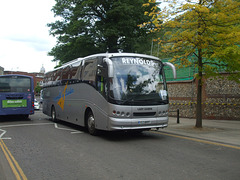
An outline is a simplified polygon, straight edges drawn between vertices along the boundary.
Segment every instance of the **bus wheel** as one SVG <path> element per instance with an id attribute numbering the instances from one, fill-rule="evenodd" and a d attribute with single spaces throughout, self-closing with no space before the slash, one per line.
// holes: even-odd
<path id="1" fill-rule="evenodd" d="M 95 127 L 95 119 L 91 111 L 90 113 L 89 111 L 87 119 L 87 124 L 88 132 L 92 135 L 97 135 L 97 129 Z"/>
<path id="2" fill-rule="evenodd" d="M 51 118 L 53 122 L 57 122 L 56 113 L 55 107 L 53 106 L 52 105 L 51 112 Z"/>

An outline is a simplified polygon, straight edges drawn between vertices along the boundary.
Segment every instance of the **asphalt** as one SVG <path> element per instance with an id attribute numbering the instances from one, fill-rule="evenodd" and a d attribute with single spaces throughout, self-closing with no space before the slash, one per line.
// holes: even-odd
<path id="1" fill-rule="evenodd" d="M 180 118 L 179 123 L 177 123 L 177 117 L 169 117 L 169 123 L 167 128 L 161 129 L 156 133 L 163 133 L 168 135 L 173 136 L 190 140 L 199 141 L 205 143 L 220 145 L 233 148 L 240 150 L 240 120 L 203 120 L 202 122 L 203 128 L 195 128 L 196 119 Z M 2 141 L 0 143 L 0 180 L 15 179 L 13 173 L 9 167 L 3 165 L 8 163 L 6 159 L 2 150 L 5 149 Z M 2 177 L 1 174 L 6 174 Z"/>
<path id="2" fill-rule="evenodd" d="M 177 118 L 175 117 L 169 117 L 169 123 L 167 128 L 159 130 L 161 132 L 168 133 L 174 135 L 180 135 L 180 136 L 193 138 L 203 140 L 230 145 L 236 146 L 240 148 L 240 120 L 202 120 L 202 128 L 197 128 L 195 127 L 196 121 L 196 119 L 181 118 L 179 119 L 179 123 L 177 123 Z"/>

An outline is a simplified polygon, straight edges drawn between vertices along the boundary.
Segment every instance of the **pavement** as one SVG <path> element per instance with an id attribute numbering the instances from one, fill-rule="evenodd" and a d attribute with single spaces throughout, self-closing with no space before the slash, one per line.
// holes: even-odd
<path id="1" fill-rule="evenodd" d="M 202 128 L 195 128 L 196 120 L 197 119 L 180 118 L 179 123 L 177 123 L 177 118 L 175 117 L 169 117 L 169 123 L 167 128 L 158 131 L 163 132 L 171 134 L 194 138 L 209 141 L 219 143 L 236 146 L 240 148 L 240 120 L 202 120 Z"/>

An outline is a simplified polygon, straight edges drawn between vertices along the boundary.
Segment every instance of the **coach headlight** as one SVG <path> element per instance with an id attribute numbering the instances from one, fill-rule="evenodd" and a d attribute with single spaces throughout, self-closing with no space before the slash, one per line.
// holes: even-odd
<path id="1" fill-rule="evenodd" d="M 114 110 L 112 112 L 113 116 L 118 117 L 130 117 L 130 112 L 127 112 Z"/>
<path id="2" fill-rule="evenodd" d="M 168 115 L 168 111 L 159 111 L 158 114 L 158 116 L 167 116 Z"/>

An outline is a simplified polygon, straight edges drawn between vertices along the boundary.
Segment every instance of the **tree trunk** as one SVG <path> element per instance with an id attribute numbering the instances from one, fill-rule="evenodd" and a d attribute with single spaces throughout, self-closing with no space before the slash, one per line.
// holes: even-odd
<path id="1" fill-rule="evenodd" d="M 198 78 L 197 95 L 197 100 L 196 117 L 196 123 L 195 127 L 200 128 L 202 128 L 202 83 L 203 85 L 202 79 L 203 77 L 202 72 L 203 68 L 202 59 L 202 49 L 198 49 Z"/>
<path id="2" fill-rule="evenodd" d="M 197 38 L 199 43 L 198 50 L 198 80 L 197 95 L 197 99 L 196 116 L 196 123 L 195 127 L 200 128 L 202 128 L 202 87 L 203 81 L 202 83 L 203 71 L 202 53 L 202 46 L 201 48 L 202 42 L 202 38 L 201 40 L 202 34 L 201 29 L 202 25 L 201 21 L 201 17 L 199 15 L 198 20 L 198 38 Z M 203 4 L 202 0 L 199 0 L 198 4 L 201 5 Z"/>
<path id="3" fill-rule="evenodd" d="M 197 94 L 197 107 L 196 112 L 197 110 L 196 114 L 197 118 L 196 116 L 196 123 L 195 127 L 200 128 L 202 128 L 202 79 L 201 77 L 198 81 Z"/>

